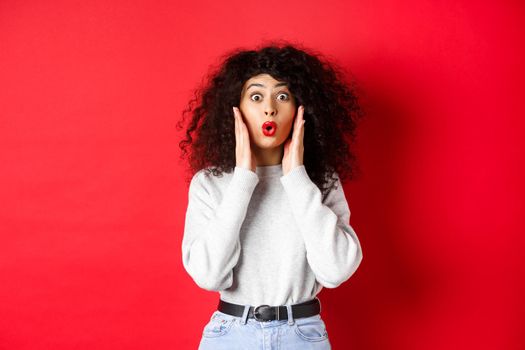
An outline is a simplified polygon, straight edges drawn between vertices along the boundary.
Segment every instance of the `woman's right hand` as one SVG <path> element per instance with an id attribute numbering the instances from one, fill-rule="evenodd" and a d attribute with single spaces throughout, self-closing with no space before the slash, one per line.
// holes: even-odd
<path id="1" fill-rule="evenodd" d="M 255 156 L 251 150 L 250 138 L 247 127 L 243 120 L 240 110 L 236 107 L 233 107 L 235 122 L 236 151 L 236 166 L 241 167 L 252 170 L 254 173 L 256 170 L 256 163 Z"/>

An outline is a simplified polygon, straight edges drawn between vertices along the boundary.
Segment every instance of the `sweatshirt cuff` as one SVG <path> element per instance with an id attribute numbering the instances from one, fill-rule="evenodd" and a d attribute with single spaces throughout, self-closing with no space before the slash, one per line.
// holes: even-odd
<path id="1" fill-rule="evenodd" d="M 315 183 L 312 181 L 308 175 L 304 165 L 300 165 L 292 169 L 285 175 L 281 176 L 280 180 L 287 193 L 292 194 L 297 193 L 297 194 L 310 191 L 312 186 L 316 187 Z"/>
<path id="2" fill-rule="evenodd" d="M 259 181 L 258 175 L 254 172 L 248 169 L 241 167 L 236 166 L 230 183 L 230 188 L 233 190 L 237 190 L 242 192 L 251 194 L 255 188 Z"/>

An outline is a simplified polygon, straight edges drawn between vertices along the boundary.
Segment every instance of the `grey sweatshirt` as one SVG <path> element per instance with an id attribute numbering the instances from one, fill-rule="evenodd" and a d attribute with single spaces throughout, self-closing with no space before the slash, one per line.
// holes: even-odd
<path id="1" fill-rule="evenodd" d="M 283 177 L 282 164 L 256 167 L 256 172 L 240 167 L 235 167 L 234 171 L 218 177 L 201 170 L 194 175 L 189 186 L 188 201 L 182 245 L 183 266 L 198 286 L 206 290 L 218 291 L 222 300 L 243 305 L 280 305 L 300 303 L 314 298 L 323 287 L 334 288 L 349 279 L 356 270 L 362 259 L 361 247 L 355 232 L 349 223 L 350 211 L 338 176 L 337 189 L 332 189 L 324 201 L 320 190 L 309 177 L 304 165 L 293 168 Z"/>

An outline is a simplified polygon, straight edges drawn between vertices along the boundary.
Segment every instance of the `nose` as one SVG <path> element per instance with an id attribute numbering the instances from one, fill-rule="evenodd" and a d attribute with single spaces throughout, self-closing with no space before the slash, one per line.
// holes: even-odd
<path id="1" fill-rule="evenodd" d="M 266 116 L 270 116 L 274 117 L 275 116 L 277 112 L 275 108 L 270 104 L 271 105 L 266 106 L 265 109 L 265 114 Z"/>

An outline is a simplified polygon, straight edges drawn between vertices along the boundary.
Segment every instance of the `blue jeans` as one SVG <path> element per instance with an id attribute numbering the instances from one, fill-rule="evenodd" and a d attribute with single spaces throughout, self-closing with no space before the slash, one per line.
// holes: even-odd
<path id="1" fill-rule="evenodd" d="M 204 327 L 199 350 L 304 350 L 312 349 L 332 350 L 324 322 L 319 314 L 313 316 L 294 319 L 290 305 L 287 305 L 289 315 L 288 320 L 276 320 L 264 322 L 258 321 L 252 318 L 247 318 L 247 313 L 249 306 L 245 306 L 244 316 L 239 317 L 228 315 L 217 310 L 212 315 L 209 321 Z"/>

